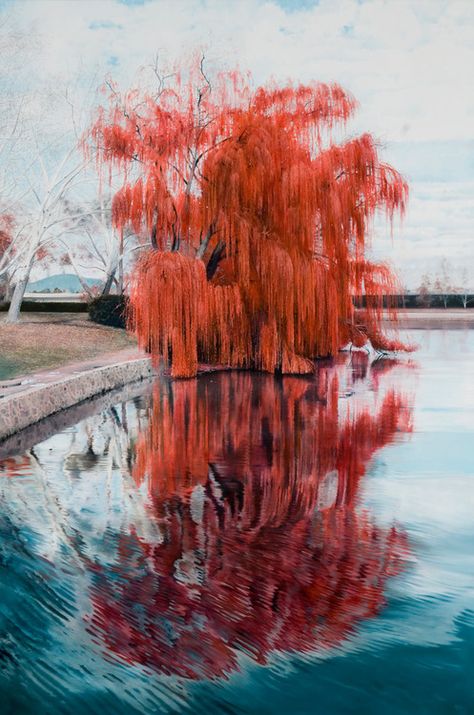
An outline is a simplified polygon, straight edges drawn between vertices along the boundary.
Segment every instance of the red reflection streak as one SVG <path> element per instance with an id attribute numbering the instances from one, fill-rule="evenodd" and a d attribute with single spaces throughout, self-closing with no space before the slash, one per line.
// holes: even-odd
<path id="1" fill-rule="evenodd" d="M 386 530 L 375 525 L 369 515 L 356 509 L 359 483 L 373 454 L 392 440 L 396 432 L 411 429 L 405 400 L 393 391 L 387 392 L 374 416 L 366 409 L 356 416 L 340 415 L 337 373 L 331 368 L 321 368 L 315 380 L 232 373 L 156 387 L 148 429 L 139 440 L 134 474 L 138 485 L 147 479 L 152 512 L 164 534 L 162 544 L 150 544 L 134 533 L 118 537 L 117 565 L 108 569 L 94 564 L 93 612 L 90 627 L 111 653 L 131 663 L 138 663 L 163 673 L 192 678 L 224 677 L 237 667 L 236 651 L 243 650 L 259 663 L 266 663 L 272 651 L 301 652 L 334 647 L 346 639 L 362 619 L 376 615 L 383 605 L 386 579 L 400 571 L 408 551 L 405 533 L 395 526 Z"/>
<path id="2" fill-rule="evenodd" d="M 11 457 L 7 457 L 0 460 L 0 476 L 5 476 L 9 478 L 14 478 L 19 476 L 24 473 L 25 469 L 28 469 L 31 465 L 31 458 L 27 455 L 21 455 L 23 456 Z"/>

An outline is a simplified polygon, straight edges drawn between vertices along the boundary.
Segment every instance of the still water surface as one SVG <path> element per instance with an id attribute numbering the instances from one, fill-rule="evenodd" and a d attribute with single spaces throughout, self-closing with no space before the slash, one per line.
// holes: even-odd
<path id="1" fill-rule="evenodd" d="M 203 376 L 196 380 L 159 383 L 131 400 L 105 408 L 22 452 L 0 460 L 0 712 L 47 714 L 118 713 L 341 714 L 474 713 L 474 330 L 411 331 L 421 350 L 411 358 L 372 361 L 363 353 L 343 356 L 335 363 L 321 363 L 314 378 L 283 378 L 234 372 Z"/>

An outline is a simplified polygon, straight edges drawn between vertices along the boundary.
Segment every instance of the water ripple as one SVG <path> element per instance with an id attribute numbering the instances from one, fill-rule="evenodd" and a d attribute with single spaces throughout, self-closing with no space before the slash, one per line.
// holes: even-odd
<path id="1" fill-rule="evenodd" d="M 462 400 L 461 381 L 470 364 L 450 349 L 456 367 L 449 373 L 444 342 L 425 334 L 430 346 L 420 354 L 420 367 L 386 359 L 371 362 L 363 352 L 321 364 L 313 379 L 232 373 L 210 374 L 196 380 L 158 383 L 151 397 L 119 403 L 101 402 L 101 409 L 19 454 L 0 461 L 0 692 L 6 712 L 43 714 L 140 713 L 312 713 L 316 702 L 321 713 L 380 712 L 382 701 L 386 713 L 445 712 L 449 698 L 467 713 L 474 699 L 465 674 L 468 654 L 474 652 L 472 604 L 474 576 L 470 576 L 472 526 L 469 521 L 468 465 L 459 450 L 469 438 L 470 405 Z M 459 427 L 452 470 L 431 459 L 424 440 L 435 433 L 434 445 L 444 439 L 440 421 L 448 415 Z M 435 504 L 450 475 L 465 490 L 462 504 L 444 497 L 442 509 Z M 444 404 L 433 404 L 430 390 L 441 377 L 452 382 Z M 450 692 L 443 677 L 429 677 L 445 666 L 451 674 Z M 431 685 L 432 697 L 425 703 L 416 684 Z"/>

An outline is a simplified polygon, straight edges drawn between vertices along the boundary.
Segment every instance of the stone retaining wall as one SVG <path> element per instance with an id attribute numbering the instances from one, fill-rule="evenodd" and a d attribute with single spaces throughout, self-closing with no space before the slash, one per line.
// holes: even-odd
<path id="1" fill-rule="evenodd" d="M 0 440 L 0 461 L 11 456 L 21 455 L 28 451 L 37 444 L 91 416 L 106 410 L 117 404 L 138 398 L 148 399 L 152 392 L 154 382 L 153 378 L 147 378 L 141 381 L 130 383 L 100 395 L 96 395 L 91 398 L 48 416 L 10 436 Z"/>
<path id="2" fill-rule="evenodd" d="M 93 397 L 130 383 L 151 377 L 154 373 L 151 363 L 150 358 L 140 358 L 119 363 L 106 365 L 69 375 L 55 382 L 36 386 L 5 397 L 0 402 L 0 441 L 5 438 L 49 416 Z"/>

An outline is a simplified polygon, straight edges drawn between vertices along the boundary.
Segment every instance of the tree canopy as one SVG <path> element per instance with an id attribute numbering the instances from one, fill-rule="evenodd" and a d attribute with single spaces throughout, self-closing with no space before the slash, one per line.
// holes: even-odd
<path id="1" fill-rule="evenodd" d="M 285 373 L 311 373 L 313 358 L 332 355 L 349 342 L 362 347 L 369 339 L 376 349 L 402 348 L 400 343 L 386 339 L 381 332 L 382 295 L 394 292 L 395 280 L 387 266 L 367 260 L 370 223 L 378 208 L 391 220 L 396 212 L 403 213 L 409 188 L 397 170 L 381 161 L 375 141 L 368 133 L 338 144 L 334 139 L 335 130 L 352 116 L 357 104 L 352 96 L 336 84 L 270 85 L 252 89 L 249 77 L 237 71 L 221 73 L 209 78 L 199 58 L 183 71 L 164 76 L 156 70 L 156 91 L 133 90 L 122 96 L 111 82 L 108 104 L 100 109 L 90 134 L 99 165 L 124 169 L 124 182 L 113 201 L 113 221 L 121 231 L 127 225 L 150 236 L 150 248 L 137 263 L 131 297 L 132 315 L 140 344 L 170 364 L 174 377 L 195 376 L 199 362 Z M 356 312 L 352 298 L 363 293 L 367 295 L 365 310 Z"/>

